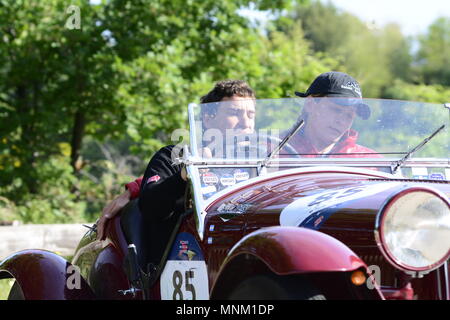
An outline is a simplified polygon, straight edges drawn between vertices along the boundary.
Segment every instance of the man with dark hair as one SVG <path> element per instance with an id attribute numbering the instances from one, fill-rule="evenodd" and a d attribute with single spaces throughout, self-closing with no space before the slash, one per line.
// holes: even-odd
<path id="1" fill-rule="evenodd" d="M 171 217 L 177 208 L 177 203 L 184 198 L 187 177 L 185 169 L 180 165 L 173 164 L 171 157 L 174 146 L 170 145 L 159 150 L 150 161 L 143 177 L 127 184 L 126 191 L 111 202 L 105 207 L 97 224 L 97 239 L 103 239 L 105 222 L 115 216 L 131 199 L 139 198 L 138 206 L 144 217 L 151 214 L 154 219 L 162 221 Z M 255 113 L 254 104 L 241 108 L 228 104 L 207 104 L 205 110 L 202 110 L 203 122 L 207 129 L 214 128 L 223 131 L 227 129 L 234 129 L 243 133 L 251 133 L 254 129 L 254 119 Z M 246 82 L 241 80 L 228 80 L 218 82 L 212 90 L 200 99 L 202 104 L 214 102 L 229 101 L 238 102 L 242 100 L 256 99 L 254 92 Z"/>
<path id="2" fill-rule="evenodd" d="M 362 93 L 359 83 L 352 77 L 347 74 L 340 72 L 333 71 L 321 74 L 315 79 L 305 93 L 295 92 L 297 96 L 303 97 L 307 97 L 301 116 L 305 121 L 304 128 L 295 136 L 291 139 L 290 144 L 304 157 L 330 156 L 335 157 L 381 157 L 375 151 L 363 146 L 356 144 L 358 133 L 351 128 L 354 119 L 356 115 L 365 120 L 369 118 L 371 113 L 369 106 L 362 101 Z"/>
<path id="3" fill-rule="evenodd" d="M 248 98 L 255 98 L 255 94 L 253 90 L 245 81 L 241 80 L 224 80 L 216 83 L 214 88 L 200 99 L 201 103 L 204 104 L 214 102 L 225 101 L 224 98 L 230 98 L 234 96 Z"/>

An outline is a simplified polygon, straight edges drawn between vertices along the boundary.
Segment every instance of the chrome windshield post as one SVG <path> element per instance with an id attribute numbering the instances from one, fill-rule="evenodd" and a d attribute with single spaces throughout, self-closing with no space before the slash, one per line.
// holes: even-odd
<path id="1" fill-rule="evenodd" d="M 195 110 L 199 106 L 195 103 L 190 103 L 188 106 L 188 112 L 190 132 L 190 149 L 186 145 L 183 154 L 183 162 L 186 167 L 189 182 L 193 190 L 192 194 L 196 218 L 197 229 L 200 239 L 203 240 L 204 226 L 204 221 L 206 214 L 203 197 L 201 191 L 200 178 L 198 168 L 194 165 L 192 160 L 198 160 L 200 156 L 198 152 L 199 148 L 197 143 L 198 135 L 195 118 Z"/>
<path id="2" fill-rule="evenodd" d="M 191 153 L 194 158 L 197 158 L 198 156 L 197 134 L 195 116 L 195 109 L 199 106 L 195 103 L 190 103 L 188 106 L 189 128 L 190 126 L 190 137 Z"/>
<path id="3" fill-rule="evenodd" d="M 206 214 L 204 201 L 201 192 L 200 179 L 198 169 L 195 165 L 189 163 L 186 167 L 188 176 L 188 180 L 192 189 L 192 195 L 193 199 L 196 218 L 197 229 L 200 239 L 203 240 L 204 226 L 204 221 Z"/>

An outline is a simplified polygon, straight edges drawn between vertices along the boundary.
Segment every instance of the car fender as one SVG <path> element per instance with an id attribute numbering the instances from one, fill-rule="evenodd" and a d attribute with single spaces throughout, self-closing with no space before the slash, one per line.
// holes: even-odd
<path id="1" fill-rule="evenodd" d="M 317 231 L 299 227 L 271 227 L 269 228 L 263 228 L 248 235 L 239 241 L 231 250 L 225 262 L 232 260 L 235 256 L 243 254 L 249 254 L 257 256 L 260 259 L 276 274 L 281 275 L 300 273 L 344 271 L 351 271 L 366 266 L 364 262 L 350 249 L 344 244 L 338 240 L 326 234 Z"/>
<path id="2" fill-rule="evenodd" d="M 95 298 L 94 294 L 88 284 L 78 271 L 77 268 L 72 266 L 68 261 L 56 254 L 49 251 L 41 250 L 23 250 L 12 255 L 3 260 L 0 264 L 0 278 L 14 278 L 19 284 L 26 300 L 68 300 L 79 299 L 86 300 Z"/>
<path id="3" fill-rule="evenodd" d="M 224 293 L 239 281 L 246 277 L 268 269 L 277 275 L 304 274 L 322 272 L 349 272 L 359 269 L 367 270 L 366 264 L 349 248 L 338 240 L 321 232 L 299 227 L 285 227 L 277 226 L 260 229 L 247 235 L 234 245 L 225 259 L 211 289 L 211 298 L 222 298 Z"/>

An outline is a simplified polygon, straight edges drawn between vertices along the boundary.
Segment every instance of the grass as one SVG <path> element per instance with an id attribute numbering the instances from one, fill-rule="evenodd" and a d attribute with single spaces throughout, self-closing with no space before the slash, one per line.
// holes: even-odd
<path id="1" fill-rule="evenodd" d="M 14 279 L 0 279 L 0 300 L 7 300 L 9 293 L 10 290 L 14 282 Z"/>

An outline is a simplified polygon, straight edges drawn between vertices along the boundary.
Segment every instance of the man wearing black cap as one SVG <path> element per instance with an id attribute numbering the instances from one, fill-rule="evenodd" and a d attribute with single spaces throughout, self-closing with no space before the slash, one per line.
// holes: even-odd
<path id="1" fill-rule="evenodd" d="M 319 75 L 312 83 L 305 93 L 295 92 L 296 96 L 307 97 L 301 116 L 305 121 L 305 127 L 291 140 L 290 144 L 304 157 L 330 156 L 335 157 L 381 157 L 375 151 L 360 145 L 356 144 L 358 133 L 351 128 L 354 118 L 357 115 L 363 119 L 369 119 L 371 111 L 368 105 L 363 103 L 361 89 L 357 81 L 347 74 L 341 72 L 331 71 Z"/>

